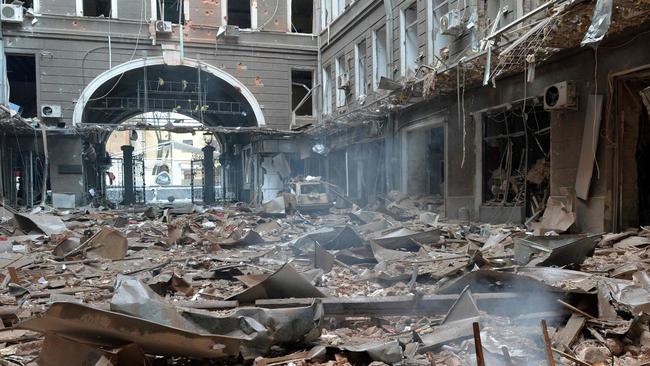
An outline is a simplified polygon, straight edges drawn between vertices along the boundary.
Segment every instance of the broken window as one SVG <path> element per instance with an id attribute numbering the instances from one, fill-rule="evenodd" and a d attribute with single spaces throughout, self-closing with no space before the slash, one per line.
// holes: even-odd
<path id="1" fill-rule="evenodd" d="M 429 62 L 433 64 L 434 66 L 439 68 L 443 66 L 442 62 L 446 57 L 446 55 L 449 45 L 454 38 L 453 36 L 446 35 L 442 34 L 440 21 L 443 16 L 448 13 L 449 9 L 448 1 L 434 0 L 432 12 L 431 11 L 429 22 L 429 32 L 430 38 L 428 42 L 428 52 Z"/>
<path id="2" fill-rule="evenodd" d="M 185 24 L 184 4 L 184 0 L 157 0 L 157 14 L 159 20 L 169 21 L 175 24 Z"/>
<path id="3" fill-rule="evenodd" d="M 326 68 L 323 68 L 322 89 L 322 114 L 325 115 L 331 114 L 332 100 L 332 91 L 331 70 L 331 66 L 327 66 Z"/>
<path id="4" fill-rule="evenodd" d="M 385 25 L 373 32 L 373 84 L 375 89 L 378 87 L 381 77 L 388 77 L 388 64 L 387 60 L 388 55 L 386 49 L 386 30 Z"/>
<path id="5" fill-rule="evenodd" d="M 103 17 L 108 18 L 112 16 L 112 0 L 83 0 L 83 16 L 92 17 Z"/>
<path id="6" fill-rule="evenodd" d="M 24 55 L 8 54 L 6 57 L 7 77 L 9 85 L 9 98 L 10 102 L 18 106 L 22 116 L 26 118 L 37 117 L 37 95 L 36 72 L 36 61 L 34 55 Z"/>
<path id="7" fill-rule="evenodd" d="M 400 24 L 402 52 L 401 50 L 402 63 L 401 68 L 402 72 L 402 76 L 407 76 L 415 72 L 418 57 L 417 52 L 417 3 L 414 3 L 402 11 L 401 18 L 401 26 Z"/>
<path id="8" fill-rule="evenodd" d="M 335 8 L 333 19 L 334 19 L 344 12 L 345 8 L 345 0 L 333 0 L 335 4 L 334 8 Z"/>
<path id="9" fill-rule="evenodd" d="M 343 107 L 346 103 L 346 91 L 349 86 L 349 81 L 344 56 L 341 56 L 336 59 L 335 69 L 336 73 L 336 97 L 337 107 Z"/>
<path id="10" fill-rule="evenodd" d="M 322 29 L 325 29 L 330 22 L 331 21 L 332 13 L 332 0 L 322 0 L 321 7 L 321 21 Z"/>
<path id="11" fill-rule="evenodd" d="M 367 94 L 366 71 L 366 44 L 365 40 L 355 45 L 355 83 L 356 93 L 357 97 L 363 96 Z"/>
<path id="12" fill-rule="evenodd" d="M 37 10 L 39 9 L 34 9 L 34 0 L 24 0 L 26 1 L 22 1 L 22 6 L 26 9 L 32 9 Z M 11 4 L 14 1 L 9 0 L 5 0 L 3 3 Z"/>
<path id="13" fill-rule="evenodd" d="M 291 32 L 300 33 L 313 33 L 313 2 L 310 0 L 291 0 Z"/>
<path id="14" fill-rule="evenodd" d="M 542 106 L 526 106 L 524 115 L 521 105 L 508 110 L 492 113 L 488 113 L 484 122 L 483 141 L 483 195 L 485 204 L 492 206 L 505 206 L 526 207 L 526 218 L 537 214 L 541 209 L 549 194 L 550 149 L 550 118 L 549 113 L 544 111 Z"/>
<path id="15" fill-rule="evenodd" d="M 251 29 L 251 5 L 249 1 L 245 0 L 228 0 L 227 3 L 227 22 L 229 25 L 233 25 L 237 26 L 241 29 Z"/>
<path id="16" fill-rule="evenodd" d="M 292 110 L 296 116 L 312 116 L 312 92 L 313 80 L 312 71 L 308 70 L 291 70 L 292 92 Z"/>

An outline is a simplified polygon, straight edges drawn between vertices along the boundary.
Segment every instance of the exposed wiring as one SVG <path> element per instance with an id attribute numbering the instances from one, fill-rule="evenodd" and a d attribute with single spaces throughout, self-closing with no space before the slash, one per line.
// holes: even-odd
<path id="1" fill-rule="evenodd" d="M 143 26 L 144 20 L 144 8 L 145 0 L 142 0 L 141 4 L 140 15 L 140 23 L 135 45 L 133 51 L 129 60 L 129 62 L 133 60 L 138 48 Z M 109 95 L 117 86 L 123 77 L 127 70 L 121 73 L 118 79 L 114 84 L 109 90 L 108 92 L 103 95 L 99 97 L 94 98 L 90 98 L 84 101 L 86 103 L 102 99 Z"/>
<path id="2" fill-rule="evenodd" d="M 266 21 L 262 26 L 258 26 L 256 29 L 256 31 L 260 31 L 261 30 L 276 16 L 279 6 L 279 4 L 280 0 L 276 0 L 276 2 L 275 9 L 273 13 Z"/>

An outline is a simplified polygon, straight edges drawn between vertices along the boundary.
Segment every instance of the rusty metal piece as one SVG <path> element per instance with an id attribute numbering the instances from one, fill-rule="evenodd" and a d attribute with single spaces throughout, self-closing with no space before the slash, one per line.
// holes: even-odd
<path id="1" fill-rule="evenodd" d="M 546 350 L 548 361 L 548 365 L 551 366 L 555 366 L 555 362 L 550 338 L 548 332 L 546 320 L 542 319 L 544 320 L 541 320 L 541 327 L 543 332 L 544 342 L 545 342 Z"/>
<path id="2" fill-rule="evenodd" d="M 160 324 L 135 317 L 109 311 L 102 310 L 79 304 L 77 303 L 54 303 L 43 316 L 20 323 L 19 328 L 46 333 L 50 332 L 59 334 L 76 341 L 110 347 L 118 347 L 130 343 L 137 343 L 146 353 L 165 356 L 182 356 L 206 358 L 220 358 L 239 355 L 240 340 L 232 337 L 199 334 Z"/>
<path id="3" fill-rule="evenodd" d="M 475 349 L 477 362 L 477 366 L 485 366 L 485 361 L 480 333 L 480 327 L 478 322 L 474 322 L 472 325 L 473 329 L 473 333 L 475 344 Z"/>

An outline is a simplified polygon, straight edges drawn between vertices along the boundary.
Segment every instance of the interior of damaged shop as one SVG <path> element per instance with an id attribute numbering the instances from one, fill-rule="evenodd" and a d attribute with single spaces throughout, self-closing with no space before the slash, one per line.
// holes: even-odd
<path id="1" fill-rule="evenodd" d="M 456 1 L 422 0 L 215 1 L 195 0 L 37 0 L 0 3 L 1 62 L 0 103 L 0 365 L 186 366 L 197 365 L 311 366 L 384 365 L 440 366 L 531 365 L 650 366 L 650 2 L 643 0 Z"/>

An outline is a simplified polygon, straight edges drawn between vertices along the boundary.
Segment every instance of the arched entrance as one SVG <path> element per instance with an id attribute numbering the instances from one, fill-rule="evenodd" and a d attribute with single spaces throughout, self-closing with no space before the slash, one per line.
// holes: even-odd
<path id="1" fill-rule="evenodd" d="M 87 188 L 102 187 L 105 176 L 110 170 L 110 159 L 106 149 L 106 144 L 112 131 L 125 129 L 124 122 L 129 121 L 128 131 L 148 130 L 165 131 L 184 129 L 171 119 L 160 123 L 147 120 L 137 121 L 141 116 L 156 113 L 179 116 L 176 118 L 193 120 L 200 127 L 192 126 L 193 131 L 208 130 L 231 155 L 233 150 L 229 146 L 240 138 L 235 134 L 223 134 L 215 130 L 222 128 L 256 128 L 266 125 L 260 106 L 250 91 L 238 80 L 229 74 L 215 67 L 196 60 L 186 59 L 181 65 L 167 65 L 162 57 L 154 57 L 127 62 L 102 73 L 86 86 L 74 110 L 73 124 L 82 130 L 93 129 L 98 132 L 93 135 L 89 144 L 93 146 L 99 158 L 95 161 L 84 161 Z M 136 153 L 134 145 L 128 141 L 122 146 L 124 169 L 124 203 L 136 203 L 135 193 L 138 187 L 138 164 L 148 168 L 137 160 L 142 154 Z M 204 202 L 213 203 L 215 199 L 215 186 L 208 183 L 215 180 L 215 149 L 206 151 L 210 144 L 200 147 L 203 158 L 201 167 L 205 176 L 202 193 Z M 147 191 L 139 196 L 146 197 L 152 193 Z M 141 179 L 142 185 L 146 185 L 146 177 Z"/>
<path id="2" fill-rule="evenodd" d="M 205 131 L 200 122 L 182 115 L 173 113 L 152 112 L 133 117 L 121 124 L 119 129 L 113 131 L 108 135 L 105 146 L 106 154 L 111 163 L 106 165 L 101 184 L 102 190 L 107 201 L 116 204 L 124 202 L 123 190 L 125 186 L 124 175 L 123 146 L 127 145 L 133 147 L 133 175 L 135 202 L 141 204 L 203 202 L 203 192 L 204 172 L 203 165 L 204 149 L 208 144 L 214 148 L 213 155 L 215 197 L 222 197 L 222 188 L 221 165 L 218 159 L 222 150 L 220 140 L 209 131 Z M 168 124 L 173 125 L 173 128 L 163 129 L 149 128 Z"/>
<path id="3" fill-rule="evenodd" d="M 161 56 L 129 61 L 104 72 L 91 81 L 85 88 L 75 106 L 73 117 L 73 125 L 88 123 L 104 124 L 109 123 L 119 123 L 134 115 L 151 111 L 174 112 L 188 114 L 208 125 L 221 126 L 262 126 L 266 124 L 260 105 L 247 87 L 235 77 L 216 67 L 197 60 L 185 58 L 181 65 L 168 65 Z"/>

